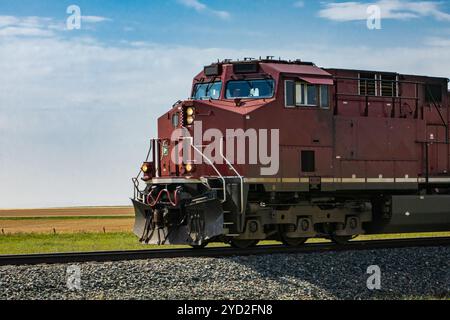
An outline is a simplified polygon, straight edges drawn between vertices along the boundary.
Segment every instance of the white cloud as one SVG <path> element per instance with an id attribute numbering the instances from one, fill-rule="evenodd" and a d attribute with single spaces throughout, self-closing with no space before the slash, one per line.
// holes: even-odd
<path id="1" fill-rule="evenodd" d="M 57 31 L 56 25 L 51 18 L 31 16 L 27 17 L 4 16 L 0 16 L 0 37 L 26 36 L 43 37 L 49 37 L 54 35 L 54 31 Z"/>
<path id="2" fill-rule="evenodd" d="M 23 36 L 47 37 L 54 36 L 56 32 L 65 30 L 65 21 L 56 21 L 52 18 L 31 16 L 26 17 L 6 16 L 0 16 L 0 37 Z M 82 22 L 91 24 L 103 22 L 112 20 L 108 18 L 99 16 L 82 16 Z"/>
<path id="3" fill-rule="evenodd" d="M 375 2 L 351 2 L 327 3 L 323 9 L 319 11 L 319 16 L 323 18 L 335 21 L 347 21 L 366 20 L 369 16 L 366 9 L 371 5 L 378 5 L 381 9 L 381 18 L 384 19 L 400 19 L 398 20 L 426 17 L 432 17 L 438 20 L 446 21 L 450 21 L 450 14 L 442 11 L 440 7 L 441 3 L 433 1 L 421 1 L 399 0 L 380 0 Z"/>
<path id="4" fill-rule="evenodd" d="M 5 16 L 0 15 L 0 28 L 3 27 L 8 27 L 12 26 L 16 27 L 37 28 L 44 28 L 51 24 L 52 20 L 51 18 L 32 16 L 25 17 Z"/>
<path id="5" fill-rule="evenodd" d="M 427 39 L 426 44 L 430 46 L 439 47 L 450 47 L 450 38 L 434 37 L 430 37 L 432 38 Z"/>
<path id="6" fill-rule="evenodd" d="M 198 11 L 202 11 L 207 9 L 207 7 L 206 5 L 202 3 L 197 0 L 180 0 L 180 2 L 186 6 L 193 8 Z"/>
<path id="7" fill-rule="evenodd" d="M 0 27 L 8 26 L 16 24 L 19 20 L 16 17 L 12 16 L 0 16 Z"/>
<path id="8" fill-rule="evenodd" d="M 179 0 L 177 1 L 187 7 L 192 8 L 198 12 L 202 12 L 212 14 L 224 20 L 228 20 L 231 16 L 229 12 L 225 11 L 216 10 L 212 9 L 203 3 L 198 0 Z"/>
<path id="9" fill-rule="evenodd" d="M 98 23 L 102 22 L 111 21 L 111 19 L 109 18 L 104 17 L 100 16 L 82 16 L 82 21 L 88 23 Z"/>
<path id="10" fill-rule="evenodd" d="M 0 31 L 0 37 L 24 36 L 43 37 L 49 37 L 54 35 L 53 31 L 38 28 L 18 27 L 7 27 L 5 28 L 1 28 Z"/>

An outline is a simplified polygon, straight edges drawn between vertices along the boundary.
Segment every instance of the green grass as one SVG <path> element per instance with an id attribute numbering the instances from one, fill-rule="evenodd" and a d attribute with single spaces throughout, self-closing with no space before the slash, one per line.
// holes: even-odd
<path id="1" fill-rule="evenodd" d="M 139 243 L 137 238 L 133 233 L 85 233 L 63 234 L 10 234 L 0 235 L 0 255 L 13 254 L 53 253 L 64 252 L 108 251 L 115 250 L 128 250 L 159 249 L 163 247 L 151 245 L 143 245 Z M 405 234 L 366 236 L 359 236 L 356 240 L 370 240 L 396 238 L 429 237 L 450 236 L 450 232 L 441 232 L 439 233 L 427 233 Z M 265 245 L 278 244 L 278 242 L 272 241 L 265 241 L 260 243 Z M 327 240 L 321 239 L 310 239 L 309 243 L 323 242 Z M 167 246 L 163 248 L 189 248 L 186 246 Z M 224 246 L 217 243 L 209 246 Z"/>
<path id="2" fill-rule="evenodd" d="M 191 248 L 188 246 L 168 246 L 146 245 L 140 244 L 137 237 L 133 233 L 119 232 L 117 233 L 93 233 L 53 234 L 43 234 L 33 233 L 29 234 L 21 233 L 0 235 L 0 255 L 21 254 L 55 253 L 76 252 L 105 251 L 134 250 L 166 249 L 187 248 Z M 223 244 L 211 244 L 210 247 L 223 246 Z"/>
<path id="3" fill-rule="evenodd" d="M 364 235 L 358 236 L 356 240 L 362 240 L 360 241 L 369 240 L 374 240 L 395 239 L 417 238 L 436 237 L 450 237 L 450 232 L 434 232 L 432 233 L 414 233 L 396 234 L 392 234 L 370 235 Z"/>
<path id="4" fill-rule="evenodd" d="M 147 248 L 146 246 L 141 245 L 133 234 L 129 233 L 76 233 L 74 234 L 16 234 L 0 235 L 0 254 L 22 254 L 45 253 L 70 252 L 100 251 L 117 250 L 137 250 Z"/>

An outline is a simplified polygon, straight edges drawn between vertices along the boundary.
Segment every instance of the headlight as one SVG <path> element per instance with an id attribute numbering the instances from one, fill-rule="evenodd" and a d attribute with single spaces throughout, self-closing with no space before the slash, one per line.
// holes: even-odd
<path id="1" fill-rule="evenodd" d="M 194 123 L 195 119 L 195 108 L 193 107 L 187 107 L 184 112 L 185 116 L 185 125 L 192 125 Z"/>
<path id="2" fill-rule="evenodd" d="M 194 108 L 190 107 L 186 109 L 186 112 L 187 116 L 193 116 L 195 112 Z"/>
<path id="3" fill-rule="evenodd" d="M 188 116 L 186 120 L 187 124 L 190 125 L 194 123 L 194 117 L 192 116 Z"/>
<path id="4" fill-rule="evenodd" d="M 147 173 L 149 170 L 149 168 L 147 164 L 144 164 L 141 168 L 141 170 L 145 173 Z"/>
<path id="5" fill-rule="evenodd" d="M 185 168 L 188 173 L 193 171 L 194 170 L 194 166 L 191 164 L 186 164 Z"/>

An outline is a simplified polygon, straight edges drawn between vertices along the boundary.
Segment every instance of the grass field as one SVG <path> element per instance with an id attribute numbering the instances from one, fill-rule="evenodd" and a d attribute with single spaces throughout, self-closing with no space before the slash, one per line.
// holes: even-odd
<path id="1" fill-rule="evenodd" d="M 28 233 L 69 233 L 92 232 L 131 232 L 134 221 L 134 213 L 132 207 L 85 207 L 83 208 L 64 208 L 42 209 L 8 210 L 0 210 L 0 233 L 5 234 Z"/>
<path id="2" fill-rule="evenodd" d="M 158 249 L 163 247 L 157 246 L 143 245 L 139 243 L 137 237 L 130 232 L 117 232 L 115 233 L 74 233 L 52 234 L 19 234 L 0 235 L 0 255 L 11 254 L 53 253 L 64 252 L 108 251 L 109 250 L 125 250 Z M 402 234 L 367 236 L 360 236 L 355 240 L 367 240 L 397 238 L 428 237 L 450 236 L 450 232 L 444 232 L 440 233 Z M 323 242 L 328 240 L 322 239 L 311 239 L 308 243 Z M 274 241 L 265 241 L 260 244 L 279 244 Z M 185 246 L 168 246 L 167 248 L 189 248 Z M 209 246 L 222 246 L 222 244 L 212 244 Z"/>
<path id="3" fill-rule="evenodd" d="M 132 230 L 134 222 L 134 218 L 124 217 L 115 217 L 111 218 L 105 217 L 53 217 L 51 218 L 11 218 L 13 219 L 0 218 L 0 232 L 3 234 L 30 233 L 69 233 L 92 232 L 128 232 Z"/>

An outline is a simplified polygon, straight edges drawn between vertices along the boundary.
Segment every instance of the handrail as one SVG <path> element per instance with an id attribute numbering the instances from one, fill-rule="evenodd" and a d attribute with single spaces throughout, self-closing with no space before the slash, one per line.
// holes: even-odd
<path id="1" fill-rule="evenodd" d="M 374 99 L 385 100 L 395 98 L 395 99 L 410 100 L 419 100 L 419 98 L 418 97 L 398 96 L 382 96 L 378 95 L 378 96 L 369 95 L 365 95 L 352 93 L 348 93 L 338 92 L 339 93 L 335 93 L 339 96 L 359 97 L 363 98 L 366 97 L 368 97 Z"/>
<path id="2" fill-rule="evenodd" d="M 334 76 L 335 84 L 336 89 L 334 93 L 335 99 L 335 105 L 334 114 L 338 116 L 338 111 L 339 107 L 338 103 L 340 97 L 348 97 L 365 98 L 365 108 L 364 115 L 366 118 L 369 114 L 369 102 L 374 101 L 392 99 L 391 117 L 395 117 L 395 113 L 397 100 L 399 103 L 401 111 L 402 105 L 402 101 L 409 100 L 415 100 L 416 108 L 414 115 L 415 118 L 418 118 L 419 106 L 419 100 L 418 86 L 426 84 L 424 82 L 412 81 L 398 80 L 398 77 L 394 80 L 384 80 L 377 77 L 375 79 L 371 79 L 358 77 L 348 77 Z M 365 86 L 365 93 L 363 94 L 358 89 L 358 93 L 343 92 L 339 92 L 338 88 L 339 84 L 339 80 L 359 82 L 358 86 L 361 87 L 362 81 Z M 415 85 L 416 89 L 415 97 L 404 96 L 400 95 L 401 91 L 400 84 L 411 85 Z M 390 83 L 392 87 L 392 95 L 384 95 L 381 87 L 384 83 Z M 375 85 L 375 95 L 368 95 L 368 83 L 372 81 Z M 394 85 L 398 87 L 394 91 Z"/>
<path id="3" fill-rule="evenodd" d="M 155 174 L 158 179 L 160 176 L 160 168 L 161 162 L 160 164 L 161 159 L 160 150 L 160 139 L 153 139 L 153 159 L 155 167 Z"/>
<path id="4" fill-rule="evenodd" d="M 428 93 L 432 100 L 432 103 L 441 119 L 443 125 L 446 129 L 446 142 L 448 145 L 449 141 L 448 125 L 444 118 L 439 108 L 436 100 L 429 87 L 427 86 L 425 86 Z"/>
<path id="5" fill-rule="evenodd" d="M 142 201 L 145 205 L 145 196 L 143 192 L 138 188 L 140 187 L 139 178 L 140 177 L 142 173 L 142 168 L 137 175 L 137 176 L 132 178 L 132 180 L 134 187 L 134 200 L 141 200 L 139 197 L 140 195 L 142 198 Z M 150 161 L 149 160 L 151 154 L 154 162 L 156 157 L 155 154 L 154 145 L 156 139 L 151 139 L 149 149 L 147 155 L 145 159 L 145 163 L 146 162 Z"/>
<path id="6" fill-rule="evenodd" d="M 218 175 L 221 180 L 222 180 L 223 186 L 223 200 L 220 202 L 225 203 L 227 199 L 226 190 L 226 183 L 225 179 L 220 172 L 216 167 L 212 161 L 199 149 L 194 145 L 193 141 L 193 137 L 182 137 L 181 140 L 190 140 L 190 146 L 202 156 L 207 162 L 215 171 Z"/>
<path id="7" fill-rule="evenodd" d="M 227 164 L 235 173 L 239 178 L 241 182 L 241 187 L 240 194 L 241 192 L 240 201 L 240 210 L 241 214 L 244 214 L 245 210 L 244 205 L 244 179 L 238 172 L 231 163 L 225 156 L 223 153 L 223 139 L 220 139 L 220 153 L 221 157 L 225 160 Z"/>
<path id="8" fill-rule="evenodd" d="M 203 157 L 206 161 L 214 170 L 217 174 L 219 178 L 222 182 L 223 188 L 223 200 L 221 200 L 221 203 L 225 203 L 227 199 L 226 181 L 224 177 L 217 168 L 214 164 L 212 160 L 207 157 L 198 147 L 194 145 L 193 137 L 181 137 L 180 140 L 188 140 L 191 147 Z M 240 180 L 240 211 L 242 215 L 245 212 L 244 201 L 244 177 L 240 175 L 238 171 L 234 167 L 224 154 L 224 150 L 223 139 L 220 139 L 220 156 L 224 159 L 226 163 L 229 167 L 236 175 Z M 139 184 L 138 177 L 132 179 L 134 186 L 134 198 L 140 200 L 138 195 L 142 196 L 144 203 L 146 198 L 143 195 L 142 191 L 139 190 Z M 152 156 L 154 156 L 155 166 L 159 168 L 159 160 L 158 153 L 159 149 L 157 145 L 159 139 L 153 139 L 152 139 L 153 148 L 149 149 L 156 153 Z"/>
<path id="9" fill-rule="evenodd" d="M 365 81 L 384 82 L 388 82 L 402 84 L 427 84 L 424 82 L 417 81 L 397 80 L 390 80 L 376 79 L 378 80 L 367 78 L 351 77 L 335 76 L 332 78 L 339 80 L 355 80 L 353 81 L 361 80 Z"/>
<path id="10" fill-rule="evenodd" d="M 138 200 L 141 201 L 140 196 L 142 197 L 142 201 L 145 205 L 145 198 L 144 194 L 139 188 L 139 183 L 138 178 L 132 178 L 132 179 L 134 186 L 134 200 Z"/>

